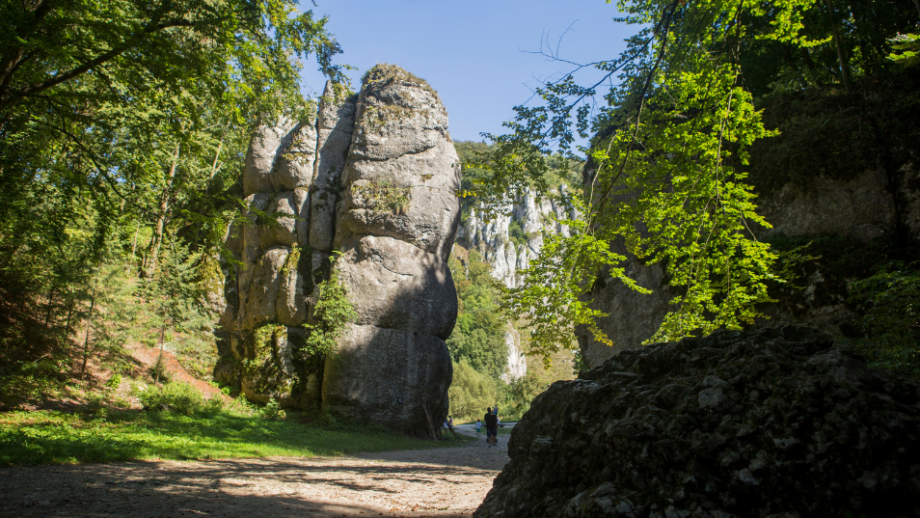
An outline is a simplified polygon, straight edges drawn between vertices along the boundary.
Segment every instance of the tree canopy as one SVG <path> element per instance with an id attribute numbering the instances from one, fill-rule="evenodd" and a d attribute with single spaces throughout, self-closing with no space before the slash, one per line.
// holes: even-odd
<path id="1" fill-rule="evenodd" d="M 621 0 L 616 4 L 624 16 L 615 20 L 639 27 L 620 56 L 578 66 L 573 72 L 536 90 L 542 105 L 519 107 L 506 135 L 486 135 L 493 145 L 474 165 L 488 173 L 479 184 L 479 194 L 494 199 L 517 195 L 529 184 L 548 194 L 547 155 L 555 149 L 571 157 L 576 135 L 592 139 L 584 177 L 584 194 L 574 200 L 586 218 L 584 222 L 566 222 L 580 231 L 571 237 L 547 236 L 543 252 L 526 273 L 528 282 L 505 299 L 512 312 L 534 325 L 534 347 L 547 353 L 566 343 L 577 325 L 584 325 L 601 341 L 610 342 L 594 322 L 600 313 L 591 308 L 590 290 L 599 275 L 612 277 L 640 290 L 623 269 L 626 251 L 644 261 L 662 264 L 676 293 L 662 326 L 650 340 L 669 340 L 722 327 L 736 329 L 762 316 L 757 308 L 771 300 L 766 289 L 770 281 L 782 282 L 776 269 L 777 254 L 751 232 L 752 225 L 769 226 L 757 213 L 755 195 L 746 180 L 752 143 L 777 134 L 763 124 L 759 98 L 772 93 L 817 86 L 852 91 L 854 78 L 890 73 L 891 38 L 914 27 L 918 12 L 909 4 L 864 0 L 843 4 L 827 0 L 783 0 L 767 3 L 751 0 Z M 579 85 L 577 72 L 587 66 L 601 70 L 604 78 L 592 85 Z M 619 84 L 605 93 L 597 89 L 614 76 Z M 603 108 L 595 103 L 601 94 L 609 104 Z"/>
<path id="2" fill-rule="evenodd" d="M 340 67 L 331 61 L 341 49 L 326 28 L 326 20 L 298 10 L 296 0 L 28 0 L 0 3 L 0 213 L 0 297 L 8 304 L 7 321 L 32 322 L 46 335 L 65 336 L 73 331 L 73 324 L 100 310 L 95 293 L 99 276 L 118 271 L 123 285 L 132 287 L 138 274 L 156 283 L 171 270 L 160 273 L 160 267 L 168 257 L 193 257 L 182 282 L 220 283 L 220 242 L 240 203 L 238 179 L 252 128 L 260 118 L 308 115 L 314 107 L 301 93 L 299 73 L 305 59 L 313 54 L 320 69 L 332 79 L 346 83 Z M 25 355 L 38 356 L 46 352 L 40 348 Z M 38 306 L 48 318 L 37 318 Z"/>

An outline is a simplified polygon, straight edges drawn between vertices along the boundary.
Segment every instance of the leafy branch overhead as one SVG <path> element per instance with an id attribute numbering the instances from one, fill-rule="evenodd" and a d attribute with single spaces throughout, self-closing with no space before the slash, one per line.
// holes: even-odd
<path id="1" fill-rule="evenodd" d="M 571 158 L 576 137 L 592 138 L 579 210 L 587 219 L 572 237 L 552 237 L 527 272 L 527 284 L 510 292 L 507 301 L 513 312 L 535 325 L 534 344 L 545 353 L 564 347 L 575 326 L 582 325 L 602 343 L 610 343 L 595 323 L 602 314 L 591 307 L 591 290 L 596 283 L 619 282 L 643 292 L 624 270 L 625 252 L 664 268 L 673 293 L 668 314 L 650 341 L 671 340 L 720 328 L 737 329 L 763 316 L 757 308 L 769 301 L 768 282 L 782 282 L 775 252 L 752 233 L 754 226 L 770 227 L 758 213 L 753 189 L 746 181 L 752 143 L 778 134 L 764 125 L 758 99 L 772 92 L 838 83 L 850 92 L 850 76 L 885 73 L 890 35 L 910 26 L 914 14 L 907 3 L 885 12 L 872 0 L 853 2 L 848 13 L 834 3 L 811 0 L 783 0 L 766 4 L 751 0 L 622 0 L 617 3 L 623 22 L 640 27 L 620 57 L 575 67 L 573 72 L 536 90 L 539 106 L 516 106 L 517 119 L 506 124 L 507 135 L 486 135 L 494 144 L 471 165 L 486 172 L 473 190 L 499 208 L 501 200 L 521 196 L 528 186 L 547 194 L 547 155 L 554 151 Z M 602 78 L 586 86 L 576 82 L 577 71 L 590 66 L 602 72 Z M 595 101 L 605 83 L 612 84 L 604 97 L 610 106 L 600 108 Z M 859 24 L 844 23 L 846 16 L 855 16 Z"/>

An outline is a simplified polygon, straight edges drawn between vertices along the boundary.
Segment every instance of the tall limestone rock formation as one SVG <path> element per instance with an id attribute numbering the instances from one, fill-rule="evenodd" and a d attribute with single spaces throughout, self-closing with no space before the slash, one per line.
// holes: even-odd
<path id="1" fill-rule="evenodd" d="M 313 120 L 296 122 L 285 119 L 259 127 L 253 135 L 243 173 L 247 223 L 228 232 L 228 245 L 243 266 L 231 267 L 225 287 L 226 309 L 220 318 L 219 362 L 215 374 L 218 379 L 238 386 L 250 400 L 264 403 L 273 398 L 288 406 L 307 407 L 323 402 L 333 412 L 415 433 L 430 434 L 448 411 L 447 391 L 453 374 L 445 340 L 452 331 L 457 315 L 456 291 L 446 263 L 459 222 L 459 162 L 447 129 L 447 114 L 436 93 L 422 80 L 393 65 L 378 65 L 366 75 L 360 94 L 349 96 L 328 84 Z M 317 285 L 328 278 L 334 267 L 357 311 L 357 320 L 346 329 L 333 360 L 311 357 L 305 347 L 305 324 L 314 324 L 312 312 L 318 296 Z M 334 249 L 342 254 L 331 261 Z"/>
<path id="2" fill-rule="evenodd" d="M 459 222 L 459 202 L 455 194 L 460 182 L 459 160 L 447 130 L 447 114 L 436 93 L 425 83 L 398 69 L 379 67 L 367 75 L 359 100 L 354 137 L 342 178 L 343 200 L 338 211 L 335 245 L 344 254 L 334 265 L 352 296 L 359 317 L 349 327 L 340 346 L 340 361 L 326 363 L 322 398 L 333 410 L 403 429 L 406 423 L 440 423 L 448 409 L 447 392 L 453 372 L 446 344 L 457 317 L 457 295 L 447 262 Z"/>

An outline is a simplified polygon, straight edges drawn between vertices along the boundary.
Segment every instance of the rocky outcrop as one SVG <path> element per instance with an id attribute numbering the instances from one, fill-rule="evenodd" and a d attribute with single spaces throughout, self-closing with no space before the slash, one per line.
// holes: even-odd
<path id="1" fill-rule="evenodd" d="M 562 184 L 547 197 L 541 197 L 532 189 L 526 188 L 522 196 L 499 207 L 492 219 L 485 222 L 480 216 L 483 212 L 481 204 L 478 208 L 470 208 L 465 222 L 458 231 L 457 240 L 464 247 L 477 250 L 492 269 L 490 275 L 510 289 L 523 286 L 524 277 L 520 272 L 529 268 L 531 260 L 538 256 L 543 247 L 545 233 L 569 236 L 569 228 L 561 221 L 579 219 L 580 215 L 568 200 L 570 195 L 566 184 Z M 504 337 L 508 352 L 507 367 L 502 377 L 506 382 L 523 377 L 527 371 L 527 365 L 517 332 L 510 323 Z"/>
<path id="2" fill-rule="evenodd" d="M 357 417 L 370 416 L 373 421 L 412 432 L 440 422 L 448 409 L 447 391 L 451 374 L 451 364 L 445 341 L 452 331 L 457 315 L 457 296 L 447 262 L 459 221 L 459 202 L 455 194 L 460 182 L 459 160 L 447 131 L 447 113 L 436 94 L 427 84 L 405 72 L 381 67 L 367 75 L 358 102 L 354 138 L 342 179 L 345 189 L 337 217 L 335 245 L 343 253 L 335 266 L 353 298 L 358 318 L 350 327 L 340 351 L 341 361 L 328 363 L 324 375 L 323 398 L 333 410 Z"/>
<path id="3" fill-rule="evenodd" d="M 920 512 L 920 389 L 915 381 L 876 371 L 834 349 L 830 337 L 810 328 L 788 326 L 741 333 L 721 331 L 705 338 L 649 346 L 639 351 L 624 351 L 573 381 L 560 381 L 534 400 L 530 410 L 514 428 L 509 444 L 510 459 L 474 517 L 638 517 L 917 516 Z"/>
<path id="4" fill-rule="evenodd" d="M 233 271 L 224 288 L 227 304 L 221 319 L 221 362 L 215 376 L 238 386 L 250 400 L 264 402 L 274 398 L 286 405 L 305 407 L 323 402 L 331 411 L 405 431 L 427 433 L 446 416 L 452 365 L 444 341 L 450 334 L 457 316 L 457 298 L 447 262 L 459 221 L 459 162 L 447 129 L 447 113 L 435 92 L 423 81 L 397 67 L 380 64 L 366 75 L 360 95 L 351 95 L 328 83 L 314 118 L 296 124 L 284 118 L 260 126 L 253 135 L 243 173 L 247 223 L 228 232 L 227 244 L 243 265 Z M 358 317 L 340 340 L 334 360 L 310 357 L 306 352 L 304 324 L 312 324 L 312 309 L 319 295 L 317 285 L 330 277 L 332 267 L 346 287 Z"/>

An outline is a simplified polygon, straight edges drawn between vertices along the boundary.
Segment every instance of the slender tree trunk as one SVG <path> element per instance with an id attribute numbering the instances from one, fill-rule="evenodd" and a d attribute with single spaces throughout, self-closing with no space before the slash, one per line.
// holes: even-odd
<path id="1" fill-rule="evenodd" d="M 164 370 L 163 359 L 163 354 L 165 347 L 165 333 L 166 321 L 164 320 L 161 326 L 160 343 L 160 352 L 157 361 L 156 365 L 156 369 L 155 384 L 159 384 L 160 373 Z"/>
<path id="2" fill-rule="evenodd" d="M 222 150 L 223 142 L 224 138 L 222 137 L 217 148 L 213 162 L 209 179 L 210 181 L 215 176 L 219 159 L 220 154 Z"/>
<path id="3" fill-rule="evenodd" d="M 45 327 L 47 331 L 49 328 L 51 314 L 56 293 L 57 289 L 56 283 L 52 288 L 49 295 L 46 312 L 45 323 Z"/>
<path id="4" fill-rule="evenodd" d="M 91 330 L 93 313 L 95 301 L 95 291 L 91 297 L 91 305 L 87 322 L 87 326 L 84 344 L 83 359 L 80 377 L 81 381 L 84 379 L 89 353 L 90 334 Z"/>
<path id="5" fill-rule="evenodd" d="M 155 271 L 157 266 L 159 249 L 162 242 L 163 234 L 171 196 L 171 191 L 176 170 L 181 146 L 177 145 L 173 157 L 168 173 L 166 188 L 162 196 L 153 236 L 149 247 L 150 251 L 146 258 L 143 273 L 148 276 L 152 275 Z"/>
<path id="6" fill-rule="evenodd" d="M 917 10 L 918 14 L 919 17 L 920 15 L 920 0 L 913 0 L 913 2 Z"/>
<path id="7" fill-rule="evenodd" d="M 72 316 L 74 312 L 75 306 L 75 301 L 72 300 L 68 309 L 68 315 L 66 320 L 65 329 L 66 333 L 69 334 L 71 329 Z"/>
<path id="8" fill-rule="evenodd" d="M 138 233 L 139 234 L 140 221 L 138 220 L 136 224 L 136 230 L 133 241 L 132 248 L 132 252 L 130 264 L 133 269 L 135 257 L 137 244 Z"/>
<path id="9" fill-rule="evenodd" d="M 832 32 L 837 52 L 840 71 L 843 85 L 846 93 L 851 93 L 851 87 L 849 73 L 849 66 L 845 56 L 836 20 L 832 20 Z M 835 12 L 829 0 L 824 0 L 830 15 L 833 19 Z"/>

